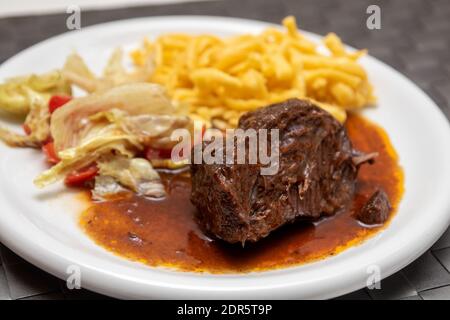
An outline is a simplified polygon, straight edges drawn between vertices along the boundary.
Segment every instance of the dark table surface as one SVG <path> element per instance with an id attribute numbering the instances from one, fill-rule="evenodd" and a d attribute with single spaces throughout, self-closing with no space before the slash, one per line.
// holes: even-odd
<path id="1" fill-rule="evenodd" d="M 387 0 L 383 1 L 369 0 L 282 0 L 278 1 L 238 0 L 175 4 L 97 11 L 81 12 L 82 27 L 103 22 L 128 18 L 165 15 L 215 15 L 247 18 L 279 23 L 284 16 L 291 14 L 297 17 L 300 28 L 323 35 L 330 31 L 336 32 L 346 43 L 359 48 L 368 48 L 371 54 L 405 74 L 431 96 L 448 118 L 450 117 L 450 63 L 449 59 L 450 39 L 450 1 L 446 0 Z M 422 256 L 406 268 L 381 282 L 381 290 L 373 290 L 363 289 L 344 296 L 339 299 L 450 299 L 450 228 L 433 247 Z M 85 290 L 68 290 L 64 282 L 38 269 L 17 256 L 0 243 L 0 299 L 106 299 L 108 298 Z M 0 20 L 0 63 L 24 49 L 47 38 L 67 31 L 65 14 L 4 18 Z M 381 9 L 381 30 L 367 30 L 366 25 L 366 8 L 371 4 L 378 4 Z"/>

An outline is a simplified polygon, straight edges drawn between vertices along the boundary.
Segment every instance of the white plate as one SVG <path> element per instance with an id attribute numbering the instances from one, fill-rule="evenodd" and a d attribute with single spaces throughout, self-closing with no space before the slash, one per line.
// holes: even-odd
<path id="1" fill-rule="evenodd" d="M 431 246 L 446 229 L 450 220 L 450 128 L 448 122 L 433 102 L 409 80 L 388 66 L 369 56 L 361 60 L 376 88 L 379 99 L 379 108 L 368 110 L 364 114 L 385 128 L 400 156 L 406 179 L 406 191 L 397 214 L 388 228 L 360 246 L 354 247 L 332 258 L 298 267 L 261 273 L 226 275 L 217 275 L 186 273 L 158 268 L 152 268 L 117 257 L 93 243 L 77 226 L 77 215 L 82 207 L 69 191 L 60 192 L 61 187 L 55 187 L 45 191 L 37 190 L 32 183 L 33 178 L 46 167 L 38 151 L 13 149 L 0 144 L 0 204 L 0 241 L 31 263 L 63 279 L 67 277 L 66 270 L 70 265 L 80 266 L 82 286 L 93 291 L 120 298 L 243 298 L 248 299 L 271 298 L 330 298 L 364 287 L 372 265 L 378 266 L 382 277 L 388 276 L 404 267 Z M 265 23 L 237 19 L 210 17 L 189 17 L 180 16 L 138 19 L 108 23 L 61 35 L 38 44 L 20 53 L 0 66 L 0 79 L 15 75 L 42 72 L 62 66 L 66 56 L 75 49 L 99 72 L 112 48 L 119 46 L 127 48 L 138 44 L 144 37 L 169 32 L 212 33 L 222 36 L 245 32 L 256 33 L 269 25 Z"/>

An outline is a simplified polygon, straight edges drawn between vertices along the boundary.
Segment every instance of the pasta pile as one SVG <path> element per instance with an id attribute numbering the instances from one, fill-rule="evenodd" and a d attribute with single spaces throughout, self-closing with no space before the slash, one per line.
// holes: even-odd
<path id="1" fill-rule="evenodd" d="M 241 114 L 247 111 L 291 98 L 308 98 L 327 110 L 341 122 L 346 120 L 346 111 L 361 108 L 375 102 L 373 90 L 365 71 L 357 61 L 367 51 L 347 52 L 339 37 L 332 33 L 328 34 L 323 41 L 328 53 L 321 53 L 316 44 L 299 32 L 294 17 L 290 16 L 283 20 L 284 30 L 270 27 L 258 35 L 244 34 L 223 39 L 212 35 L 169 34 L 159 36 L 154 42 L 146 39 L 141 47 L 130 54 L 136 67 L 144 66 L 149 59 L 153 59 L 154 71 L 149 81 L 164 85 L 170 97 L 179 104 L 187 106 L 192 117 L 204 121 L 208 126 L 213 125 L 220 128 L 235 127 Z"/>

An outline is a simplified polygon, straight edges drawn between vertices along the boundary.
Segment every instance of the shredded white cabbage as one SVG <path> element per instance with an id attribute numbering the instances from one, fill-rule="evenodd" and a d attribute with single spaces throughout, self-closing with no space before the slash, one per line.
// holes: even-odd
<path id="1" fill-rule="evenodd" d="M 170 148 L 176 143 L 169 138 L 174 129 L 181 128 L 192 129 L 192 123 L 188 117 L 176 115 L 175 109 L 170 103 L 160 86 L 143 83 L 141 84 L 129 84 L 120 86 L 101 93 L 96 93 L 84 98 L 74 99 L 54 112 L 51 119 L 51 133 L 54 139 L 54 146 L 61 160 L 58 164 L 41 174 L 35 181 L 37 186 L 42 187 L 61 179 L 70 172 L 81 169 L 106 157 L 132 159 L 141 150 L 148 146 Z M 123 185 L 139 193 L 156 195 L 161 189 L 154 184 L 155 179 L 146 178 L 149 184 L 124 182 L 124 177 L 117 175 L 113 176 Z M 131 170 L 137 170 L 144 159 L 136 162 L 131 161 L 130 166 Z M 158 176 L 146 159 L 147 172 L 151 170 Z"/>
<path id="2" fill-rule="evenodd" d="M 148 160 L 141 158 L 136 158 L 130 159 L 125 157 L 115 156 L 97 162 L 100 176 L 112 177 L 123 186 L 141 195 L 152 197 L 162 197 L 165 195 L 165 191 L 158 174 L 153 168 L 151 164 Z M 96 184 L 97 193 L 100 192 L 99 188 L 104 188 L 104 185 L 98 186 Z"/>
<path id="3" fill-rule="evenodd" d="M 40 75 L 34 75 L 12 78 L 0 85 L 0 109 L 10 113 L 22 116 L 26 116 L 30 110 L 32 99 L 29 94 L 30 91 L 44 100 L 47 101 L 51 95 L 60 94 L 67 95 L 71 95 L 71 88 L 69 84 L 62 75 L 60 71 L 53 71 L 48 73 Z"/>
<path id="4" fill-rule="evenodd" d="M 114 109 L 125 111 L 127 115 L 131 116 L 136 115 L 159 115 L 163 114 L 170 115 L 174 115 L 176 110 L 167 97 L 163 88 L 158 85 L 146 83 L 138 83 L 134 84 L 128 84 L 119 86 L 100 93 L 95 93 L 85 97 L 73 99 L 62 107 L 58 109 L 52 114 L 51 121 L 51 133 L 53 137 L 56 151 L 60 151 L 69 148 L 76 147 L 80 142 L 89 132 L 95 124 L 95 121 L 91 121 L 90 117 L 96 114 Z"/>
<path id="5" fill-rule="evenodd" d="M 81 57 L 76 52 L 69 55 L 62 70 L 64 76 L 71 84 L 75 85 L 89 93 L 101 91 L 127 83 L 147 82 L 154 70 L 152 59 L 149 59 L 141 68 L 136 68 L 132 71 L 127 71 L 123 65 L 123 52 L 119 47 L 112 54 L 103 72 L 103 76 L 96 77 L 89 69 Z"/>
<path id="6" fill-rule="evenodd" d="M 39 147 L 47 140 L 50 135 L 50 126 L 49 122 L 50 116 L 48 109 L 47 101 L 41 95 L 30 89 L 26 88 L 24 89 L 27 94 L 27 98 L 30 102 L 30 109 L 24 123 L 29 129 L 31 133 L 28 135 L 19 134 L 0 127 L 0 139 L 9 145 L 15 147 Z"/>

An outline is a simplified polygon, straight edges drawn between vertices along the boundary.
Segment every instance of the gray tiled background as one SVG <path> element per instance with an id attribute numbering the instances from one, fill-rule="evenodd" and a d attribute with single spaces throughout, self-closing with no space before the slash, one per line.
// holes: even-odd
<path id="1" fill-rule="evenodd" d="M 185 14 L 230 16 L 278 22 L 286 15 L 295 14 L 302 29 L 322 34 L 333 31 L 339 34 L 347 44 L 361 48 L 368 48 L 371 54 L 384 61 L 408 76 L 432 97 L 449 119 L 450 115 L 450 63 L 449 59 L 450 39 L 450 0 L 444 0 L 318 0 L 282 0 L 278 1 L 238 0 L 225 0 L 212 2 L 190 3 L 89 12 L 82 12 L 82 26 L 114 20 L 136 17 Z M 443 237 L 424 255 L 400 272 L 382 281 L 382 290 L 361 290 L 342 297 L 342 299 L 450 299 L 450 229 Z M 83 290 L 70 291 L 66 289 L 64 283 L 29 264 L 0 244 L 0 299 L 105 299 L 106 297 Z M 7 18 L 0 20 L 0 63 L 25 48 L 54 35 L 65 32 L 65 14 L 40 16 Z M 366 9 L 369 4 L 379 4 L 382 10 L 382 30 L 369 31 L 365 26 Z"/>

